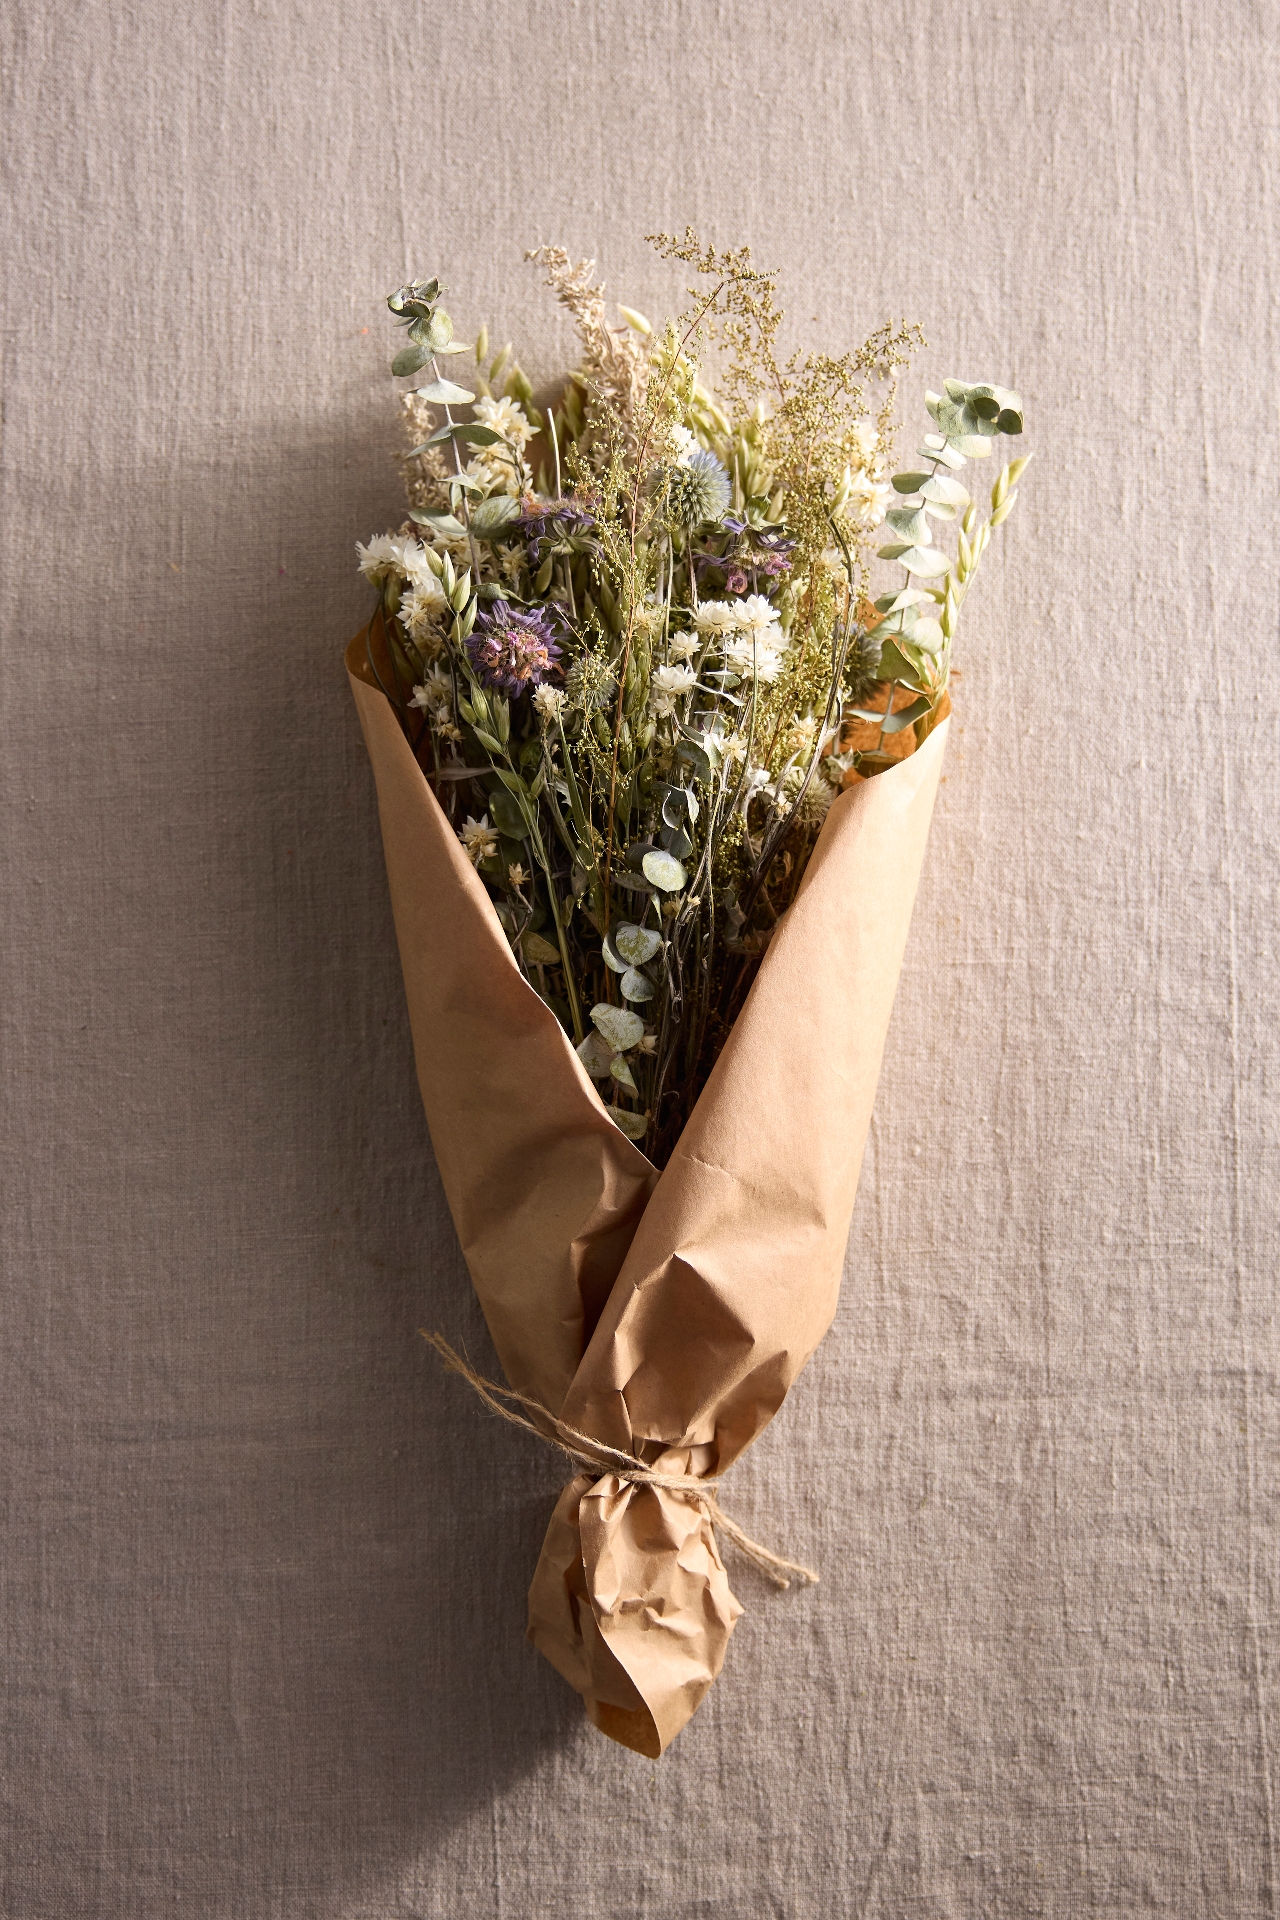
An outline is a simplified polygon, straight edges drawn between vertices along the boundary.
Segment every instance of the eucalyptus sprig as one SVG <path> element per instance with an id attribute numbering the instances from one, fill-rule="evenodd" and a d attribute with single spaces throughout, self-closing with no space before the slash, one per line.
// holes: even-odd
<path id="1" fill-rule="evenodd" d="M 876 551 L 879 558 L 899 563 L 907 576 L 903 586 L 874 600 L 880 619 L 869 628 L 868 641 L 880 647 L 879 680 L 889 688 L 885 712 L 851 705 L 848 717 L 880 724 L 876 749 L 852 755 L 852 764 L 865 775 L 881 771 L 893 762 L 882 741 L 911 727 L 922 742 L 936 716 L 948 684 L 952 648 L 961 607 L 994 530 L 1006 520 L 1017 498 L 1017 483 L 1032 456 L 1018 458 L 1003 468 L 991 492 L 991 515 L 983 522 L 974 500 L 955 475 L 971 460 L 988 457 L 997 436 L 1020 436 L 1024 423 L 1021 397 L 1012 389 L 947 379 L 944 394 L 926 393 L 926 404 L 938 431 L 925 437 L 916 454 L 928 465 L 895 473 L 891 485 L 909 503 L 886 511 L 885 520 L 896 538 Z M 957 552 L 954 561 L 934 543 L 933 523 L 958 522 Z M 905 707 L 894 711 L 895 694 L 901 687 L 913 696 Z M 938 612 L 921 612 L 929 604 Z"/>

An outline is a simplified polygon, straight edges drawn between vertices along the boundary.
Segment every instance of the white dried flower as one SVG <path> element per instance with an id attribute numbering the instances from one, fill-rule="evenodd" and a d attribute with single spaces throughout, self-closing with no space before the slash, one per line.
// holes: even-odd
<path id="1" fill-rule="evenodd" d="M 507 869 L 507 880 L 511 887 L 517 890 L 523 888 L 526 883 L 527 876 L 521 864 L 515 861 Z"/>
<path id="2" fill-rule="evenodd" d="M 695 623 L 700 633 L 725 633 L 733 630 L 737 623 L 735 605 L 726 601 L 712 599 L 701 602 L 695 613 Z"/>
<path id="3" fill-rule="evenodd" d="M 869 468 L 879 452 L 879 438 L 875 428 L 865 421 L 856 423 L 852 428 L 849 437 L 860 458 L 861 465 Z"/>
<path id="4" fill-rule="evenodd" d="M 723 646 L 723 657 L 726 667 L 744 677 L 766 685 L 776 681 L 783 669 L 786 643 L 780 628 L 774 627 L 758 633 L 746 632 L 732 638 Z"/>
<path id="5" fill-rule="evenodd" d="M 358 569 L 371 584 L 379 585 L 393 573 L 399 573 L 403 571 L 400 543 L 387 534 L 374 536 L 367 546 L 357 542 Z"/>
<path id="6" fill-rule="evenodd" d="M 512 445 L 522 448 L 534 437 L 534 431 L 520 404 L 511 398 L 495 398 L 481 395 L 474 403 L 473 411 L 476 422 L 499 434 Z"/>
<path id="7" fill-rule="evenodd" d="M 498 832 L 491 827 L 486 812 L 479 821 L 468 815 L 466 822 L 458 831 L 458 836 L 473 864 L 478 867 L 481 862 L 497 854 Z"/>
<path id="8" fill-rule="evenodd" d="M 850 475 L 848 498 L 843 507 L 844 515 L 870 528 L 880 525 L 884 518 L 892 493 L 890 485 L 869 472 L 864 470 Z"/>
<path id="9" fill-rule="evenodd" d="M 701 643 L 696 635 L 684 634 L 673 634 L 669 639 L 668 650 L 672 659 L 678 662 L 688 662 L 699 652 Z"/>
<path id="10" fill-rule="evenodd" d="M 550 724 L 556 722 L 561 716 L 565 703 L 565 696 L 562 691 L 544 682 L 535 688 L 532 697 L 532 703 L 540 719 Z"/>
<path id="11" fill-rule="evenodd" d="M 437 667 L 428 674 L 425 683 L 414 687 L 412 696 L 409 704 L 423 711 L 429 710 L 438 715 L 438 710 L 444 707 L 447 718 L 452 718 L 452 687 L 450 678 Z"/>
<path id="12" fill-rule="evenodd" d="M 687 467 L 698 445 L 696 437 L 692 431 L 679 423 L 671 427 L 671 436 L 675 451 L 673 464 L 678 467 Z"/>
<path id="13" fill-rule="evenodd" d="M 733 623 L 740 631 L 761 633 L 777 624 L 777 611 L 763 595 L 754 594 L 732 603 Z"/>
<path id="14" fill-rule="evenodd" d="M 415 576 L 409 592 L 402 597 L 398 616 L 410 637 L 416 642 L 422 642 L 433 629 L 450 616 L 450 611 L 443 587 L 428 567 L 422 574 Z"/>
<path id="15" fill-rule="evenodd" d="M 696 676 L 692 668 L 685 665 L 668 665 L 659 667 L 653 671 L 650 688 L 653 711 L 659 717 L 669 717 L 674 713 L 677 700 L 687 695 L 696 683 Z"/>
<path id="16" fill-rule="evenodd" d="M 400 572 L 417 588 L 425 588 L 430 584 L 439 587 L 427 560 L 426 551 L 415 537 L 394 538 L 393 544 L 398 551 Z"/>

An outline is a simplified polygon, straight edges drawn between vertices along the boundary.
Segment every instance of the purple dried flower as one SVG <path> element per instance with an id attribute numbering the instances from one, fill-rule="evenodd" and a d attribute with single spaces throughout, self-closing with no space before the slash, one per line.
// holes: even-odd
<path id="1" fill-rule="evenodd" d="M 748 583 L 746 573 L 738 566 L 734 564 L 726 574 L 726 587 L 728 591 L 737 594 L 745 592 Z"/>
<path id="2" fill-rule="evenodd" d="M 466 644 L 473 666 L 486 689 L 507 693 L 514 697 L 542 684 L 556 670 L 560 652 L 551 620 L 545 608 L 523 611 L 499 599 L 479 616 L 476 627 Z"/>

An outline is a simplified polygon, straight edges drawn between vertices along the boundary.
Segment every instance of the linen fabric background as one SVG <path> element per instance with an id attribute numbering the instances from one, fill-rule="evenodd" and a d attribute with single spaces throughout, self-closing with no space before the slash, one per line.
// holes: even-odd
<path id="1" fill-rule="evenodd" d="M 4 1339 L 0 1345 L 4 1751 L 0 1910 L 14 1920 L 392 1920 L 433 1917 L 1269 1915 L 1280 1899 L 1277 1821 L 1277 785 L 1275 535 L 1278 11 L 1249 3 L 714 5 L 475 7 L 240 0 L 194 9 L 25 4 L 4 17 L 3 570 Z M 823 1569 L 818 1590 L 778 1597 L 735 1561 L 745 1614 L 707 1704 L 657 1767 L 606 1743 L 523 1637 L 525 1595 L 560 1468 L 441 1375 L 415 1330 L 431 1325 L 493 1364 L 436 1177 L 416 1087 L 369 771 L 340 659 L 367 606 L 352 545 L 399 518 L 386 292 L 410 273 L 441 273 L 462 337 L 514 338 L 536 380 L 568 364 L 572 333 L 520 255 L 539 240 L 598 258 L 612 295 L 659 314 L 682 287 L 642 236 L 686 221 L 783 269 L 793 342 L 837 347 L 904 313 L 930 335 L 902 391 L 909 453 L 925 389 L 952 373 L 1019 386 L 1037 459 L 965 613 L 952 743 L 892 1030 L 836 1327 L 724 1497 L 750 1532 Z"/>

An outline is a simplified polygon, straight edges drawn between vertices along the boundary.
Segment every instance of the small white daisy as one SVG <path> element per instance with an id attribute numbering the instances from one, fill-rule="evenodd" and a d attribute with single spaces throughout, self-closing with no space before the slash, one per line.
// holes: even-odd
<path id="1" fill-rule="evenodd" d="M 367 546 L 357 542 L 358 569 L 373 585 L 380 585 L 391 573 L 403 571 L 400 544 L 390 536 L 384 534 L 373 537 Z"/>
<path id="2" fill-rule="evenodd" d="M 458 836 L 471 860 L 477 867 L 485 860 L 493 856 L 497 852 L 498 832 L 490 826 L 486 812 L 478 822 L 470 815 L 462 828 L 458 829 Z"/>
<path id="3" fill-rule="evenodd" d="M 780 628 L 774 627 L 758 634 L 744 633 L 733 638 L 723 646 L 724 664 L 732 671 L 763 684 L 773 683 L 779 677 L 784 665 L 785 640 Z"/>
<path id="4" fill-rule="evenodd" d="M 695 684 L 696 676 L 692 668 L 685 665 L 659 666 L 653 673 L 650 688 L 653 710 L 658 717 L 669 717 L 674 713 L 677 700 L 688 694 Z"/>
<path id="5" fill-rule="evenodd" d="M 507 441 L 522 448 L 533 438 L 533 429 L 520 404 L 511 398 L 497 398 L 482 396 L 474 402 L 473 412 L 477 422 L 502 436 Z"/>
<path id="6" fill-rule="evenodd" d="M 410 704 L 421 710 L 430 710 L 434 713 L 443 707 L 451 719 L 452 687 L 450 678 L 437 667 L 429 673 L 424 684 L 414 687 Z"/>
<path id="7" fill-rule="evenodd" d="M 701 602 L 695 613 L 695 622 L 700 633 L 724 633 L 732 630 L 737 624 L 736 605 L 720 600 L 711 599 Z"/>
<path id="8" fill-rule="evenodd" d="M 734 624 L 743 632 L 763 632 L 777 624 L 777 611 L 763 595 L 754 594 L 732 604 Z"/>
<path id="9" fill-rule="evenodd" d="M 561 716 L 565 703 L 565 696 L 562 691 L 545 683 L 538 686 L 533 693 L 532 700 L 534 708 L 541 719 L 552 724 Z"/>

